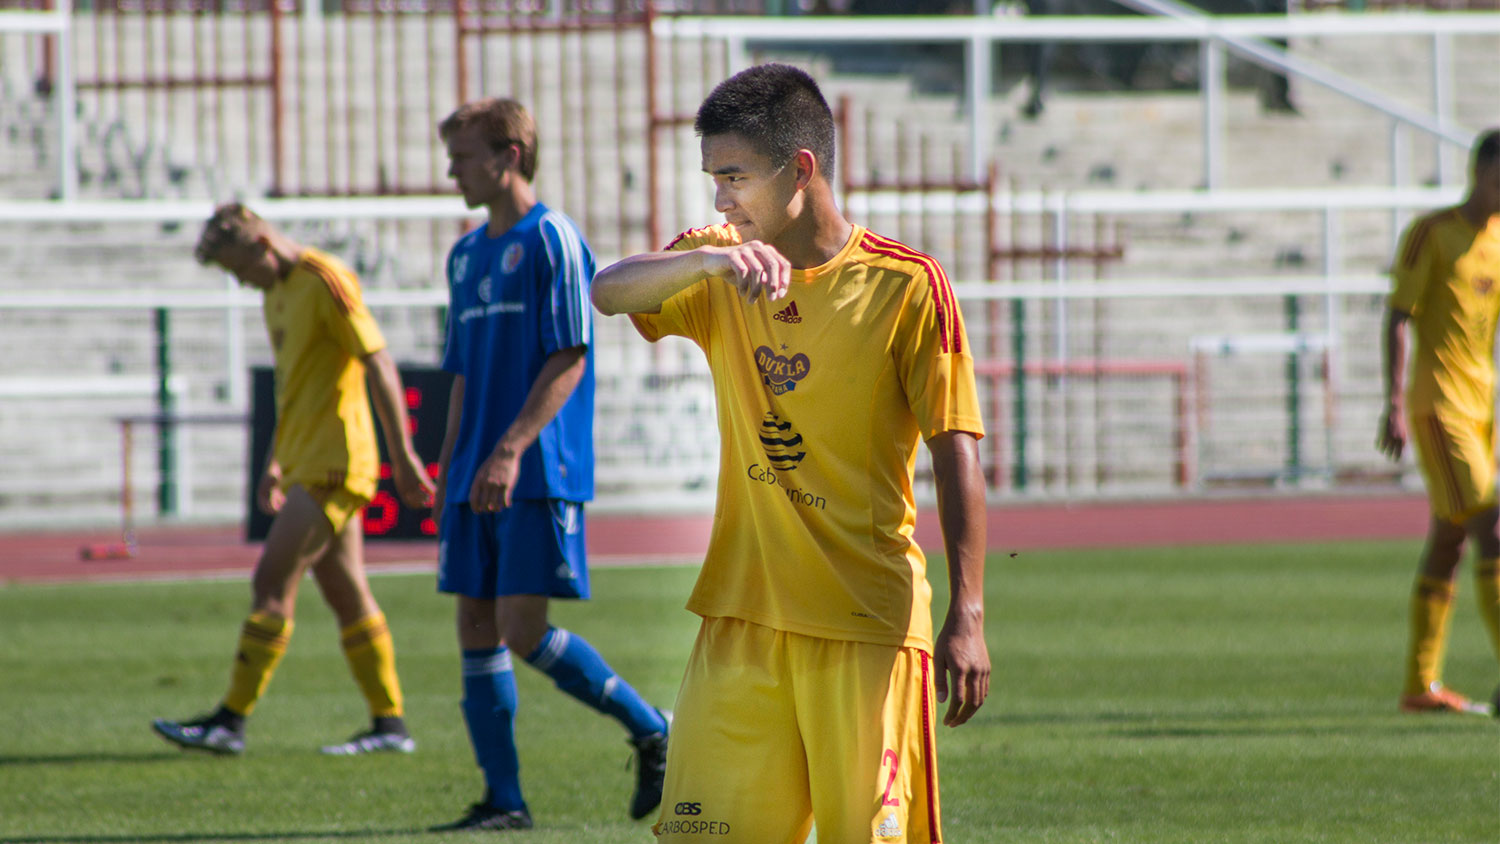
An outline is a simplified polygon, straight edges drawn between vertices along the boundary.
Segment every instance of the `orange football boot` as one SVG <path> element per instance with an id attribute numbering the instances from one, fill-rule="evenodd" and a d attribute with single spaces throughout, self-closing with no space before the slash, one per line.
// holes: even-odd
<path id="1" fill-rule="evenodd" d="M 1399 702 L 1399 707 L 1402 712 L 1429 712 L 1492 715 L 1490 704 L 1473 701 L 1435 681 L 1426 692 L 1402 695 Z"/>

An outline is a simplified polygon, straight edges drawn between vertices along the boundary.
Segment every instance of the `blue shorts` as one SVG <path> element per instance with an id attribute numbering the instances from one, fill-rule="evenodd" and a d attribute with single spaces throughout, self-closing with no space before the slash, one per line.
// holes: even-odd
<path id="1" fill-rule="evenodd" d="M 510 595 L 540 595 L 556 598 L 588 599 L 589 588 L 585 548 L 584 509 L 583 504 L 559 499 L 513 500 L 512 506 L 499 512 L 476 514 L 466 502 L 443 509 L 438 558 L 438 591 L 487 600 Z"/>

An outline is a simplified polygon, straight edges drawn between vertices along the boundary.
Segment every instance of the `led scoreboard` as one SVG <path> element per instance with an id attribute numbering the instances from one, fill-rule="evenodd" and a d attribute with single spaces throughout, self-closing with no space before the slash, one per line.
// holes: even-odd
<path id="1" fill-rule="evenodd" d="M 446 425 L 452 375 L 436 367 L 401 365 L 399 370 L 403 384 L 414 447 L 432 476 L 437 476 L 439 456 Z M 269 446 L 275 430 L 274 374 L 270 367 L 252 367 L 251 426 L 247 502 L 246 541 L 261 541 L 267 536 L 272 517 L 260 511 L 255 502 L 256 489 L 265 466 Z M 429 510 L 410 510 L 402 504 L 396 491 L 377 415 L 375 421 L 380 457 L 380 478 L 377 493 L 363 513 L 365 537 L 370 540 L 402 539 L 435 539 L 437 531 Z"/>

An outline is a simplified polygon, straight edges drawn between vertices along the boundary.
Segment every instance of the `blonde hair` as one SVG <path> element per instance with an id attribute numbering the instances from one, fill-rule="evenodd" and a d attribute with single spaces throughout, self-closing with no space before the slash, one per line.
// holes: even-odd
<path id="1" fill-rule="evenodd" d="M 242 247 L 252 245 L 260 238 L 270 233 L 272 229 L 269 223 L 240 202 L 231 202 L 216 207 L 211 217 L 205 224 L 194 251 L 195 258 L 202 264 L 210 264 L 224 248 L 231 246 Z"/>
<path id="2" fill-rule="evenodd" d="M 439 136 L 445 141 L 455 134 L 473 127 L 480 131 L 484 140 L 497 152 L 513 144 L 520 148 L 519 172 L 528 182 L 534 179 L 537 160 L 536 128 L 534 118 L 518 101 L 506 98 L 487 98 L 463 104 L 438 125 Z"/>

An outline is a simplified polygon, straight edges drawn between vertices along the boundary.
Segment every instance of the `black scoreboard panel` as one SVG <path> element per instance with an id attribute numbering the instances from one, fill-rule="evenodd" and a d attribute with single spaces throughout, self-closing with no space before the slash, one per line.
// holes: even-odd
<path id="1" fill-rule="evenodd" d="M 398 367 L 402 379 L 414 446 L 431 476 L 437 476 L 439 455 L 446 426 L 448 402 L 453 375 L 435 367 L 404 365 Z M 263 541 L 269 530 L 272 518 L 259 510 L 255 500 L 256 489 L 263 472 L 275 426 L 274 374 L 270 367 L 252 367 L 251 372 L 251 431 L 249 449 L 246 532 L 247 541 Z M 396 491 L 377 416 L 375 422 L 380 455 L 380 479 L 377 493 L 363 514 L 365 537 L 369 541 L 435 539 L 437 531 L 429 509 L 410 510 L 402 504 Z"/>

